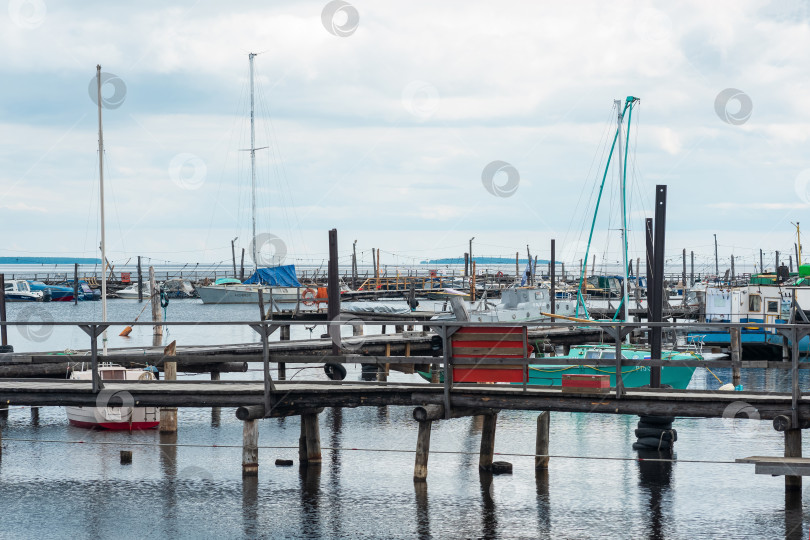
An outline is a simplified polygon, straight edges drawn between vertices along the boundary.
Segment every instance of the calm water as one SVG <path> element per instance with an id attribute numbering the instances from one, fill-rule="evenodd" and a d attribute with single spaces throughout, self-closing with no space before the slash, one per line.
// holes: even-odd
<path id="1" fill-rule="evenodd" d="M 12 408 L 2 426 L 3 451 L 0 463 L 0 538 L 133 538 L 156 537 L 199 538 L 579 538 L 808 538 L 808 528 L 801 523 L 810 503 L 808 493 L 787 513 L 782 478 L 756 475 L 751 465 L 681 462 L 669 464 L 589 459 L 597 457 L 632 458 L 636 417 L 552 413 L 550 452 L 553 456 L 547 475 L 536 477 L 531 456 L 500 457 L 514 464 L 514 474 L 494 477 L 479 474 L 476 463 L 481 428 L 472 417 L 434 423 L 427 486 L 415 486 L 412 480 L 416 427 L 409 407 L 326 410 L 321 416 L 321 440 L 324 460 L 320 469 L 273 466 L 276 458 L 297 459 L 298 417 L 260 421 L 259 479 L 241 479 L 241 426 L 232 409 L 222 409 L 217 419 L 210 409 L 181 409 L 177 436 L 162 436 L 156 432 L 114 433 L 93 432 L 68 426 L 62 408 L 42 408 L 35 424 L 28 408 Z M 728 461 L 751 455 L 781 455 L 783 438 L 767 422 L 677 419 L 676 458 L 683 460 Z M 536 413 L 503 411 L 498 418 L 496 452 L 530 454 L 534 449 Z M 44 329 L 25 335 L 11 328 L 9 338 L 18 351 L 87 348 L 87 339 L 79 329 L 59 328 L 49 335 Z M 205 306 L 196 301 L 176 301 L 169 304 L 169 320 L 254 319 L 256 306 Z M 171 329 L 169 338 L 181 344 L 255 342 L 251 329 L 188 327 Z M 99 304 L 62 305 L 55 303 L 34 306 L 56 320 L 99 319 Z M 744 385 L 783 389 L 787 381 L 753 370 L 744 372 Z M 110 347 L 151 344 L 151 329 L 137 327 L 129 341 L 110 331 Z M 135 301 L 110 301 L 110 320 L 133 320 L 140 308 Z M 693 378 L 693 387 L 717 388 L 718 382 L 702 368 Z M 31 316 L 25 304 L 11 304 L 9 319 Z M 119 465 L 119 450 L 133 450 L 133 465 Z M 321 369 L 307 369 L 297 376 L 324 378 Z M 258 372 L 226 375 L 222 378 L 258 378 Z M 392 374 L 391 380 L 417 380 L 412 375 Z M 359 379 L 359 368 L 351 367 L 348 379 Z M 297 329 L 292 338 L 309 336 L 307 329 Z M 720 369 L 715 372 L 725 382 L 730 374 Z M 80 445 L 48 441 L 87 441 Z M 379 449 L 385 453 L 351 449 Z"/>

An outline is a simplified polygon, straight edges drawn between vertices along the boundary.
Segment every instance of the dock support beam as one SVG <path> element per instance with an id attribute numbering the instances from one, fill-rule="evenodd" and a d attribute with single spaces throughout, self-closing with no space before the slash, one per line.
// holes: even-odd
<path id="1" fill-rule="evenodd" d="M 497 417 L 497 414 L 488 414 L 483 416 L 483 425 L 480 449 L 479 466 L 479 470 L 486 471 L 491 470 L 494 456 L 495 437 Z"/>
<path id="2" fill-rule="evenodd" d="M 213 426 L 217 427 L 220 425 L 221 417 L 221 407 L 212 407 L 212 417 L 211 421 Z M 220 381 L 220 371 L 211 371 L 210 376 L 211 381 L 215 381 L 216 382 Z"/>
<path id="3" fill-rule="evenodd" d="M 177 423 L 178 409 L 175 407 L 163 407 L 160 411 L 160 425 L 159 430 L 163 433 L 172 433 L 177 431 Z M 164 381 L 175 381 L 177 378 L 177 363 L 172 361 L 164 361 Z M 168 357 L 172 357 L 176 356 L 176 341 L 174 341 L 164 349 L 164 356 Z"/>
<path id="4" fill-rule="evenodd" d="M 242 464 L 242 477 L 258 476 L 258 420 L 248 420 L 243 422 L 243 441 Z"/>
<path id="5" fill-rule="evenodd" d="M 802 446 L 801 429 L 787 429 L 785 432 L 785 457 L 802 457 Z M 791 476 L 785 475 L 785 488 L 786 492 L 793 491 L 800 491 L 802 488 L 802 476 Z"/>
<path id="6" fill-rule="evenodd" d="M 535 467 L 536 471 L 544 470 L 548 469 L 549 459 L 549 440 L 550 412 L 544 411 L 538 415 L 537 420 L 536 451 L 535 449 Z"/>
<path id="7" fill-rule="evenodd" d="M 320 465 L 322 460 L 319 427 L 318 413 L 305 413 L 301 415 L 301 434 L 299 440 L 299 458 L 302 466 L 315 465 Z"/>
<path id="8" fill-rule="evenodd" d="M 282 325 L 280 328 L 280 341 L 289 341 L 290 339 L 291 329 L 290 325 Z M 282 362 L 278 362 L 278 380 L 286 380 L 286 363 Z"/>
<path id="9" fill-rule="evenodd" d="M 427 475 L 427 468 L 429 455 L 432 421 L 418 421 L 418 426 L 419 424 L 415 461 L 413 478 L 415 482 L 422 482 L 426 481 Z"/>
<path id="10" fill-rule="evenodd" d="M 730 338 L 730 343 L 732 367 L 732 382 L 735 387 L 741 384 L 741 330 L 739 327 L 735 328 L 729 328 Z"/>

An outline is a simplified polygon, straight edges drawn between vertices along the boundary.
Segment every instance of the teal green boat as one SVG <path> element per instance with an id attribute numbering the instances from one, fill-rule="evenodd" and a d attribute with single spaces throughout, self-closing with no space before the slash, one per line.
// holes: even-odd
<path id="1" fill-rule="evenodd" d="M 614 344 L 600 344 L 596 345 L 582 345 L 572 346 L 567 356 L 555 357 L 555 359 L 582 359 L 584 364 L 570 366 L 530 364 L 528 385 L 561 386 L 562 375 L 610 375 L 610 387 L 616 387 L 616 368 L 605 365 L 586 365 L 587 360 L 615 360 L 616 349 Z M 675 389 L 686 389 L 696 368 L 688 366 L 666 366 L 661 368 L 661 384 L 670 386 Z M 621 372 L 624 388 L 635 388 L 650 385 L 650 366 L 623 366 Z M 670 361 L 704 360 L 701 355 L 690 351 L 662 351 L 662 359 Z M 631 346 L 622 346 L 622 354 L 625 359 L 632 360 L 650 359 L 650 350 Z M 419 371 L 419 375 L 429 381 L 430 373 Z"/>
<path id="2" fill-rule="evenodd" d="M 610 387 L 616 387 L 616 368 L 604 365 L 597 366 L 584 364 L 571 366 L 543 365 L 530 364 L 528 384 L 550 386 L 561 386 L 562 375 L 610 375 Z M 572 346 L 567 356 L 557 358 L 592 360 L 616 360 L 615 344 L 606 345 L 586 345 Z M 661 368 L 661 384 L 677 389 L 686 389 L 696 368 L 687 366 L 666 366 Z M 624 388 L 636 388 L 650 384 L 650 366 L 623 366 L 621 372 Z M 689 351 L 662 351 L 662 359 L 670 361 L 704 360 L 699 354 Z M 622 346 L 622 355 L 624 359 L 638 360 L 650 358 L 650 350 L 629 346 Z"/>

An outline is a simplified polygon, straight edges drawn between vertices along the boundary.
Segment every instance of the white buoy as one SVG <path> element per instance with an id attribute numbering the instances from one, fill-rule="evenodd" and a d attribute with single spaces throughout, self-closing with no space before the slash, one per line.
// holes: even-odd
<path id="1" fill-rule="evenodd" d="M 735 391 L 735 387 L 732 383 L 728 383 L 723 385 L 717 390 L 724 391 Z"/>

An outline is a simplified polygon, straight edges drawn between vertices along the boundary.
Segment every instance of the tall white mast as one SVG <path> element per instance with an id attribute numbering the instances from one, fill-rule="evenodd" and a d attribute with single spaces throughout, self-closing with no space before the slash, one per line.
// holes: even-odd
<path id="1" fill-rule="evenodd" d="M 622 302 L 623 310 L 623 321 L 628 322 L 629 280 L 628 270 L 627 235 L 626 225 L 627 223 L 626 198 L 626 186 L 622 174 L 623 169 L 622 142 L 622 132 L 623 114 L 620 100 L 614 100 L 617 110 L 618 150 L 618 154 L 619 174 L 622 179 L 622 190 L 621 194 L 622 200 L 622 226 L 621 230 L 622 238 L 623 270 L 623 278 L 624 282 Z M 627 342 L 629 343 L 630 337 L 628 333 Z"/>
<path id="2" fill-rule="evenodd" d="M 106 323 L 107 319 L 107 262 L 106 253 L 105 230 L 104 194 L 103 141 L 102 118 L 101 72 L 101 66 L 97 64 L 97 90 L 98 112 L 99 138 L 98 136 L 99 154 L 99 167 L 100 179 L 99 183 L 100 205 L 100 220 L 101 242 L 102 264 L 102 322 Z M 107 356 L 107 330 L 105 329 L 102 336 L 102 350 L 104 355 Z"/>
<path id="3" fill-rule="evenodd" d="M 251 197 L 252 219 L 252 246 L 254 266 L 254 270 L 258 269 L 258 257 L 256 237 L 256 186 L 255 163 L 255 137 L 254 114 L 254 75 L 253 60 L 256 55 L 255 53 L 249 53 L 250 77 L 250 140 L 251 176 Z"/>

